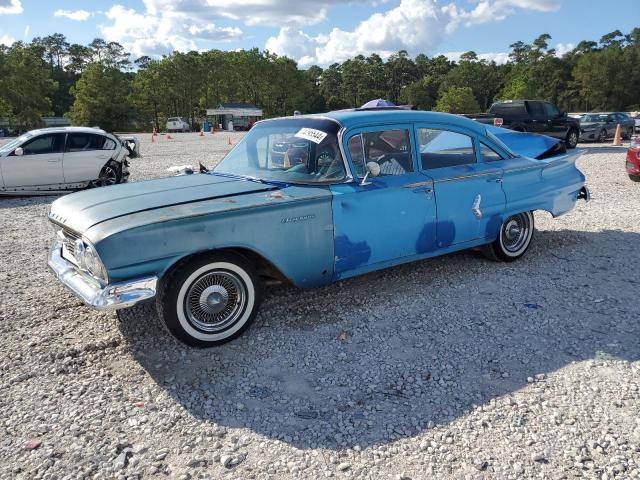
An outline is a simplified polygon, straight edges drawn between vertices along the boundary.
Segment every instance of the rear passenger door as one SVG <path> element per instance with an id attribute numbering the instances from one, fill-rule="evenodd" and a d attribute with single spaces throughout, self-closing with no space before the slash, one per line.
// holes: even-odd
<path id="1" fill-rule="evenodd" d="M 527 101 L 528 110 L 531 118 L 531 121 L 527 127 L 527 132 L 550 135 L 551 126 L 547 124 L 548 118 L 543 102 L 537 101 Z"/>
<path id="2" fill-rule="evenodd" d="M 116 147 L 115 142 L 105 136 L 98 134 L 79 132 L 68 133 L 65 149 L 63 164 L 64 175 L 66 183 L 84 182 L 97 179 L 102 168 L 109 160 L 112 156 Z"/>
<path id="3" fill-rule="evenodd" d="M 421 170 L 433 179 L 436 202 L 437 218 L 436 239 L 438 248 L 445 248 L 451 245 L 462 244 L 493 235 L 495 224 L 501 225 L 501 216 L 505 207 L 505 197 L 502 187 L 502 158 L 499 154 L 493 161 L 484 161 L 481 157 L 479 151 L 482 147 L 473 133 L 447 126 L 425 125 L 416 124 L 415 134 L 420 156 L 419 163 Z"/>

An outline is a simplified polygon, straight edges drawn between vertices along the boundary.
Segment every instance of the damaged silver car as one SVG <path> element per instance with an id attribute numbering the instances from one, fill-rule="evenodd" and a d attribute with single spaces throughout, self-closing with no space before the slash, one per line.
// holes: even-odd
<path id="1" fill-rule="evenodd" d="M 32 195 L 68 192 L 90 187 L 105 186 L 125 182 L 129 175 L 127 159 L 140 156 L 139 140 L 134 137 L 120 137 L 97 128 L 75 127 L 36 129 L 26 133 L 0 147 L 0 195 Z"/>

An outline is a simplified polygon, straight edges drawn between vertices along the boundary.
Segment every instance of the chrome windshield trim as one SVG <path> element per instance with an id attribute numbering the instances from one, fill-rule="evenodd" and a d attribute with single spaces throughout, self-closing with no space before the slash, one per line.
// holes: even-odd
<path id="1" fill-rule="evenodd" d="M 48 261 L 48 265 L 59 280 L 86 304 L 99 310 L 114 310 L 132 306 L 139 302 L 155 297 L 158 277 L 149 277 L 137 279 L 127 282 L 113 283 L 102 287 L 80 272 L 69 262 L 62 257 L 61 252 L 62 244 L 56 240 L 51 249 Z"/>

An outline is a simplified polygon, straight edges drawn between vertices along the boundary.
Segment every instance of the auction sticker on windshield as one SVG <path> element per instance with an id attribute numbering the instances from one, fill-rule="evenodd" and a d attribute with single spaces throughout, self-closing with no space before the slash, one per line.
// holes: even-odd
<path id="1" fill-rule="evenodd" d="M 301 128 L 294 136 L 305 139 L 313 142 L 319 144 L 326 138 L 327 134 L 323 131 L 311 128 Z"/>

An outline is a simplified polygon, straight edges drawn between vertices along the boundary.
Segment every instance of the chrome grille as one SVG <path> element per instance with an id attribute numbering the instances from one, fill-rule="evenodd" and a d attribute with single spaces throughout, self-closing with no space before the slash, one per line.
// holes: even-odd
<path id="1" fill-rule="evenodd" d="M 63 246 L 63 257 L 75 264 L 77 264 L 76 255 L 76 240 L 81 237 L 77 234 L 66 229 L 62 229 L 60 232 L 60 238 L 62 242 Z"/>

